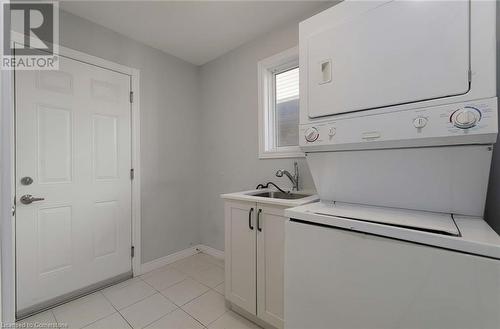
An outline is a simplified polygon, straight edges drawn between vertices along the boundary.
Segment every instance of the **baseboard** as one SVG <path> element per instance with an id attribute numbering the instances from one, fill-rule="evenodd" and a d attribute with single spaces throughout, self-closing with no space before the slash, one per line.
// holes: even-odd
<path id="1" fill-rule="evenodd" d="M 220 259 L 224 259 L 224 251 L 219 250 L 211 247 L 210 246 L 202 245 L 202 244 L 197 246 L 198 250 L 199 250 L 202 252 L 212 256 Z"/>
<path id="2" fill-rule="evenodd" d="M 139 273 L 136 275 L 140 275 L 149 272 L 167 265 L 179 260 L 196 254 L 202 252 L 220 259 L 224 259 L 224 252 L 220 250 L 204 245 L 200 244 L 171 254 L 164 257 L 158 258 L 152 261 L 142 264 Z"/>
<path id="3" fill-rule="evenodd" d="M 141 267 L 139 275 L 149 272 L 179 260 L 196 254 L 200 252 L 197 248 L 197 245 L 192 247 L 188 248 L 174 253 L 154 260 L 146 263 L 141 264 Z"/>

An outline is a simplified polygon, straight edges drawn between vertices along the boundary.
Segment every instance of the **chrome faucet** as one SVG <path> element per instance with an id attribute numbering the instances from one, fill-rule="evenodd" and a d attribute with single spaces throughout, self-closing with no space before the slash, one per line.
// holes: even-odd
<path id="1" fill-rule="evenodd" d="M 283 175 L 285 175 L 289 178 L 293 185 L 292 191 L 293 190 L 298 191 L 299 189 L 299 178 L 298 163 L 296 162 L 294 162 L 294 175 L 292 176 L 287 170 L 281 169 L 276 172 L 276 176 L 279 177 L 283 177 Z"/>

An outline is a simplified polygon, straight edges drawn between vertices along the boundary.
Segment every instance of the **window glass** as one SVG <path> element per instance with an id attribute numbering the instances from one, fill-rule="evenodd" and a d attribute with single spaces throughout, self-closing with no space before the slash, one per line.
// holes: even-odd
<path id="1" fill-rule="evenodd" d="M 275 74 L 275 123 L 276 143 L 278 147 L 297 146 L 299 139 L 299 132 L 298 128 L 299 120 L 299 68 L 296 67 L 291 69 Z"/>

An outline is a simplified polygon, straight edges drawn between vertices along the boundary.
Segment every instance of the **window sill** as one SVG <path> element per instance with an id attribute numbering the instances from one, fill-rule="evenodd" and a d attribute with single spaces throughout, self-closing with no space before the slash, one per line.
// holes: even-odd
<path id="1" fill-rule="evenodd" d="M 286 151 L 288 152 L 280 151 L 269 151 L 265 152 L 259 152 L 259 159 L 270 159 L 291 158 L 304 158 L 305 156 L 304 152 L 298 151 Z"/>

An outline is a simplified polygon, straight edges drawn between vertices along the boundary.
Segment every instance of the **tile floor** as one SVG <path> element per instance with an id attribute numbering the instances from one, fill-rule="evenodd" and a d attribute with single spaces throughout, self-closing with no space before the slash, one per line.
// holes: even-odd
<path id="1" fill-rule="evenodd" d="M 203 253 L 199 253 L 161 268 L 110 287 L 20 321 L 22 323 L 50 323 L 67 324 L 67 328 L 119 329 L 123 328 L 200 329 L 206 328 L 213 329 L 242 329 L 259 327 L 226 308 L 224 298 L 224 261 Z"/>

